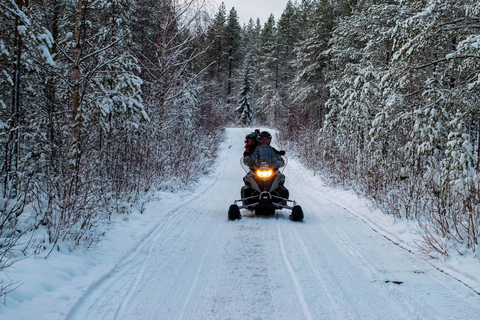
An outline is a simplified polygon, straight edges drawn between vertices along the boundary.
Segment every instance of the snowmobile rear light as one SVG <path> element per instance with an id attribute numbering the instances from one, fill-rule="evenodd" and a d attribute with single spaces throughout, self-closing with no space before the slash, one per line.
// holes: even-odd
<path id="1" fill-rule="evenodd" d="M 273 170 L 271 169 L 260 169 L 256 171 L 257 176 L 261 179 L 268 179 L 272 176 L 273 172 Z"/>

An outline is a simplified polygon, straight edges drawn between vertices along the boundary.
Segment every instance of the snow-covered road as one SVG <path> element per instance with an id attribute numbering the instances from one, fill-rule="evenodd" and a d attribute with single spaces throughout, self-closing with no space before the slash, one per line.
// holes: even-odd
<path id="1" fill-rule="evenodd" d="M 321 193 L 315 178 L 309 176 L 292 160 L 285 172 L 292 199 L 302 205 L 305 213 L 304 223 L 289 222 L 287 210 L 280 212 L 279 219 L 269 218 L 245 217 L 239 221 L 227 221 L 227 210 L 233 199 L 238 198 L 244 172 L 239 165 L 245 129 L 228 129 L 228 139 L 222 147 L 212 183 L 201 190 L 197 197 L 171 212 L 145 239 L 135 252 L 115 268 L 111 274 L 93 287 L 82 297 L 68 315 L 68 319 L 309 319 L 469 319 L 479 316 L 480 297 L 463 285 L 433 267 L 422 259 L 387 240 L 338 204 L 343 199 L 330 199 Z"/>
<path id="2" fill-rule="evenodd" d="M 227 221 L 228 206 L 238 198 L 244 172 L 239 164 L 246 129 L 226 129 L 227 140 L 221 146 L 216 167 L 186 202 L 162 206 L 161 200 L 156 207 L 159 217 L 131 250 L 94 281 L 89 274 L 82 288 L 80 273 L 70 287 L 75 293 L 66 294 L 68 287 L 58 288 L 50 299 L 30 298 L 38 301 L 24 306 L 59 307 L 59 317 L 69 319 L 322 319 L 480 319 L 480 296 L 472 289 L 434 267 L 427 259 L 390 241 L 361 216 L 357 214 L 350 200 L 331 196 L 341 194 L 333 192 L 316 177 L 312 176 L 295 160 L 291 159 L 285 171 L 290 196 L 302 206 L 305 216 L 304 222 L 291 222 L 288 218 L 289 210 L 280 211 L 279 217 L 253 217 L 247 211 L 240 221 Z M 11 309 L 7 316 L 18 314 L 18 320 L 28 313 L 19 310 Z M 56 318 L 51 310 L 47 318 Z"/>

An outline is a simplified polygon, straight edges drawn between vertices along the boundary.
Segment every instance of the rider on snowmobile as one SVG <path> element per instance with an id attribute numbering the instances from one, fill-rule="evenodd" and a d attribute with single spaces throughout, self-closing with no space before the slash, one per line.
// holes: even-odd
<path id="1" fill-rule="evenodd" d="M 285 155 L 285 151 L 281 150 L 279 151 L 272 147 L 270 145 L 272 138 L 271 134 L 267 131 L 262 131 L 258 136 L 258 141 L 255 147 L 251 148 L 247 151 L 247 145 L 244 154 L 245 159 L 244 160 L 245 165 L 250 160 L 249 158 L 250 154 L 251 156 L 257 145 L 269 145 L 276 154 L 281 155 Z M 246 141 L 247 141 L 255 135 L 255 132 L 250 134 L 246 136 Z"/>
<path id="2" fill-rule="evenodd" d="M 302 221 L 304 217 L 301 207 L 293 200 L 289 200 L 289 191 L 284 187 L 285 177 L 280 169 L 286 165 L 283 149 L 279 151 L 270 146 L 272 138 L 271 133 L 264 131 L 259 134 L 258 144 L 254 149 L 249 147 L 247 141 L 250 134 L 246 136 L 246 148 L 243 159 L 244 168 L 247 174 L 243 179 L 244 183 L 240 191 L 241 200 L 236 200 L 230 207 L 228 213 L 229 220 L 234 220 L 241 219 L 242 215 L 239 209 L 246 209 L 251 211 L 255 211 L 255 215 L 271 215 L 275 214 L 275 210 L 287 209 L 292 210 L 292 214 L 288 217 L 293 221 Z M 237 205 L 239 201 L 243 202 L 241 206 Z M 289 205 L 289 202 L 293 202 L 293 206 Z M 249 142 L 253 145 L 253 140 Z"/>
<path id="3" fill-rule="evenodd" d="M 251 193 L 251 185 L 248 181 L 247 176 L 254 176 L 253 170 L 255 166 L 256 157 L 259 156 L 259 150 L 255 149 L 257 151 L 250 154 L 244 155 L 243 161 L 245 165 L 249 166 L 250 170 L 244 178 L 243 178 L 245 185 L 242 189 L 242 197 L 249 196 Z M 280 155 L 285 155 L 285 151 L 281 150 L 279 151 L 272 147 L 270 145 L 272 138 L 271 133 L 264 131 L 260 133 L 259 140 L 261 146 L 269 146 L 272 150 L 272 151 L 279 156 L 276 160 L 276 167 L 277 169 L 285 165 L 284 160 Z M 288 198 L 289 191 L 284 187 L 284 178 L 281 178 L 277 191 L 280 196 L 284 198 Z M 283 177 L 283 173 L 277 173 L 280 175 Z"/>

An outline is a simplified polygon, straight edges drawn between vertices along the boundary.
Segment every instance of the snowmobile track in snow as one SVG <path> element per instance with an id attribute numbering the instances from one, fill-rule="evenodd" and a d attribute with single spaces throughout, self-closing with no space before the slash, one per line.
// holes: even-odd
<path id="1" fill-rule="evenodd" d="M 70 319 L 77 313 L 79 308 L 86 303 L 87 299 L 95 301 L 90 306 L 90 308 L 102 302 L 102 297 L 105 292 L 111 292 L 114 287 L 118 285 L 117 279 L 122 277 L 124 278 L 130 274 L 136 274 L 135 279 L 131 285 L 125 284 L 125 286 L 129 288 L 122 291 L 127 293 L 125 293 L 115 313 L 114 318 L 122 318 L 126 308 L 132 296 L 137 290 L 140 283 L 140 279 L 144 276 L 144 272 L 152 253 L 153 249 L 161 242 L 160 236 L 168 237 L 168 234 L 162 234 L 162 230 L 169 227 L 175 223 L 175 218 L 192 203 L 209 192 L 221 178 L 221 174 L 218 174 L 213 184 L 209 185 L 200 193 L 166 214 L 164 220 L 160 220 L 159 224 L 156 226 L 139 242 L 134 251 L 129 253 L 112 268 L 111 272 L 89 287 L 66 316 L 66 319 Z M 148 246 L 147 255 L 143 254 Z M 141 264 L 139 273 L 137 272 L 139 264 Z M 122 294 L 117 292 L 117 297 Z"/>
<path id="2" fill-rule="evenodd" d="M 297 298 L 302 308 L 303 313 L 306 319 L 313 319 L 312 315 L 311 315 L 307 304 L 305 300 L 303 292 L 295 273 L 288 259 L 284 244 L 283 242 L 282 233 L 280 229 L 280 226 L 277 222 L 276 226 L 279 244 L 279 245 L 283 260 L 288 270 L 291 279 L 294 284 Z"/>

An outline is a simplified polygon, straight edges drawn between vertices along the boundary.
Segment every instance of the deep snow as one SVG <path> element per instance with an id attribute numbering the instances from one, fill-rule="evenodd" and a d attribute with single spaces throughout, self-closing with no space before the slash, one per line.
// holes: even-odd
<path id="1" fill-rule="evenodd" d="M 7 273 L 9 278 L 23 283 L 18 289 L 8 294 L 0 307 L 0 319 L 301 319 L 480 319 L 480 262 L 472 255 L 462 256 L 453 254 L 447 259 L 430 259 L 420 254 L 415 242 L 421 241 L 414 222 L 396 221 L 369 206 L 369 202 L 348 191 L 330 188 L 292 157 L 284 172 L 291 197 L 304 207 L 305 220 L 297 224 L 288 220 L 289 210 L 279 211 L 279 218 L 259 218 L 242 211 L 245 217 L 238 221 L 227 221 L 228 206 L 238 197 L 244 173 L 239 163 L 243 148 L 243 138 L 249 129 L 229 128 L 213 171 L 189 191 L 156 193 L 156 198 L 147 204 L 144 214 L 118 215 L 118 220 L 100 243 L 90 250 L 55 251 L 47 258 L 27 258 L 16 263 Z"/>

